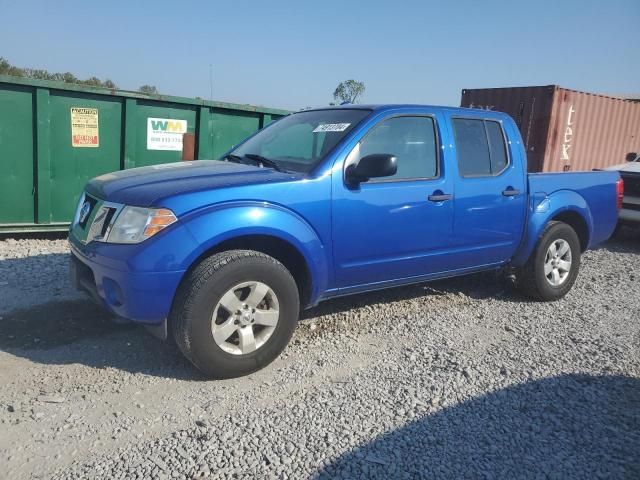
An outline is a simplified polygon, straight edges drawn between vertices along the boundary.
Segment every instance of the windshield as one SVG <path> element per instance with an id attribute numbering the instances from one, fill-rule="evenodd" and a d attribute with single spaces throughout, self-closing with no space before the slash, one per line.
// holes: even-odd
<path id="1" fill-rule="evenodd" d="M 261 131 L 231 152 L 226 159 L 242 159 L 247 158 L 257 163 L 261 158 L 266 161 L 261 163 L 265 166 L 274 166 L 268 163 L 275 163 L 280 169 L 302 172 L 308 172 L 315 166 L 365 117 L 369 114 L 370 110 L 344 109 L 329 109 L 296 113 L 283 118 L 273 125 Z"/>

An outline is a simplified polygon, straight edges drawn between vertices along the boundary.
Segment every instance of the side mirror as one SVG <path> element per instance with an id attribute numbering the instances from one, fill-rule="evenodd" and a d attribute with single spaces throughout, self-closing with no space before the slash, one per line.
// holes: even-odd
<path id="1" fill-rule="evenodd" d="M 635 162 L 640 160 L 640 156 L 638 153 L 634 152 L 631 152 L 626 155 L 626 161 L 629 162 Z"/>
<path id="2" fill-rule="evenodd" d="M 397 170 L 397 157 L 391 154 L 372 154 L 361 158 L 357 164 L 353 164 L 348 167 L 345 173 L 347 182 L 351 184 L 355 184 L 368 181 L 371 178 L 387 177 L 396 174 Z"/>

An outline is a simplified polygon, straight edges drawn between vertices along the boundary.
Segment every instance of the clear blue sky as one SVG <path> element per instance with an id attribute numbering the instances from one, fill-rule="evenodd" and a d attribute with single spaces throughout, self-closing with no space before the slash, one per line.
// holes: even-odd
<path id="1" fill-rule="evenodd" d="M 17 66 L 45 68 L 52 71 L 70 71 L 81 77 L 109 77 L 124 89 L 136 89 L 144 83 L 155 84 L 162 93 L 209 98 L 209 63 L 213 64 L 213 98 L 218 100 L 296 109 L 330 103 L 333 90 L 341 80 L 352 78 L 366 83 L 365 103 L 406 102 L 459 105 L 461 88 L 558 84 L 568 88 L 605 93 L 640 93 L 640 0 L 578 1 L 401 1 L 268 0 L 192 1 L 111 1 L 107 2 L 0 0 L 0 54 Z"/>

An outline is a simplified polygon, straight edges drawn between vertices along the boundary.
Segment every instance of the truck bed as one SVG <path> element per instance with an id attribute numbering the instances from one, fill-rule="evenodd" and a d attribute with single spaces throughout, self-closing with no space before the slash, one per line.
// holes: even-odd
<path id="1" fill-rule="evenodd" d="M 583 202 L 584 208 L 591 218 L 591 233 L 589 247 L 608 239 L 616 225 L 618 217 L 616 202 L 616 182 L 620 177 L 617 171 L 592 171 L 590 172 L 544 173 L 528 174 L 528 183 L 532 210 L 546 197 L 558 192 L 566 192 L 566 195 L 556 195 L 548 201 L 555 202 L 561 202 L 566 198 L 572 197 L 576 201 L 576 194 L 579 203 Z"/>

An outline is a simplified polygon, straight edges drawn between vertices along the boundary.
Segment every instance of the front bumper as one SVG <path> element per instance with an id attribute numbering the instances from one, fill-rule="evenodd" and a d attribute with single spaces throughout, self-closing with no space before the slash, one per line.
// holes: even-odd
<path id="1" fill-rule="evenodd" d="M 176 291 L 185 271 L 164 271 L 142 272 L 134 271 L 127 267 L 127 252 L 133 249 L 128 245 L 119 245 L 115 248 L 111 245 L 101 244 L 94 242 L 85 246 L 71 235 L 69 239 L 72 251 L 70 270 L 72 284 L 89 295 L 92 299 L 116 315 L 133 321 L 149 325 L 158 325 L 163 323 L 169 315 Z M 106 255 L 102 250 L 107 250 L 110 255 Z"/>

